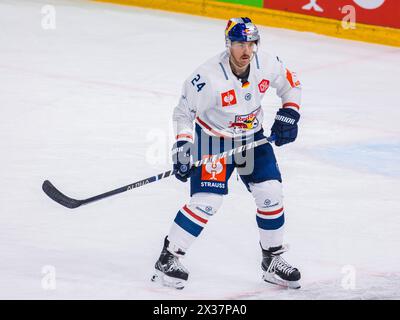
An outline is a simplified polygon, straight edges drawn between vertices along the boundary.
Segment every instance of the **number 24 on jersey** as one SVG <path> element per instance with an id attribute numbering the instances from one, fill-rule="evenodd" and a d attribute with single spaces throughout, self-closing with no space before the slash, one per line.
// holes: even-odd
<path id="1" fill-rule="evenodd" d="M 202 89 L 206 84 L 207 83 L 201 82 L 200 83 L 201 77 L 198 73 L 195 78 L 191 81 L 192 85 L 197 87 L 197 92 L 200 92 Z"/>

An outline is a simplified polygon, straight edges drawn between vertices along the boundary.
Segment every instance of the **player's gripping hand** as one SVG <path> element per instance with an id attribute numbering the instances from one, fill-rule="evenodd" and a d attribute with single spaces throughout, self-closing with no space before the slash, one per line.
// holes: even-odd
<path id="1" fill-rule="evenodd" d="M 185 183 L 192 173 L 193 169 L 191 161 L 191 153 L 193 149 L 193 143 L 186 141 L 177 141 L 173 146 L 172 150 L 173 164 L 174 162 L 173 169 L 176 178 Z"/>
<path id="2" fill-rule="evenodd" d="M 280 108 L 276 114 L 275 121 L 271 129 L 271 135 L 275 135 L 276 139 L 275 140 L 275 146 L 281 146 L 288 143 L 295 141 L 298 133 L 298 126 L 297 124 L 300 118 L 300 114 L 296 111 L 292 109 L 288 108 Z"/>

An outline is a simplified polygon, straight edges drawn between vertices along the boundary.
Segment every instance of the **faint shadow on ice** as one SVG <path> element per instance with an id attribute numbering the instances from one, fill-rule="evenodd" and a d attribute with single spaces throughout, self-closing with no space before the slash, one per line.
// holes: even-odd
<path id="1" fill-rule="evenodd" d="M 339 146 L 332 146 L 324 148 L 318 148 L 311 151 L 311 153 L 314 157 L 321 158 L 324 162 L 328 162 L 335 165 L 350 169 L 393 177 L 400 177 L 400 143 L 372 143 L 370 144 L 362 144 Z"/>

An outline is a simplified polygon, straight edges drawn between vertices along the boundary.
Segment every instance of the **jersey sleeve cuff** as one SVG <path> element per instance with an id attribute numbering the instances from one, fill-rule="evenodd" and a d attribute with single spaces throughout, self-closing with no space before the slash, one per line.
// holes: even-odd
<path id="1" fill-rule="evenodd" d="M 193 135 L 191 134 L 185 133 L 181 133 L 176 136 L 176 140 L 179 141 L 184 141 L 193 142 Z"/>
<path id="2" fill-rule="evenodd" d="M 298 112 L 299 112 L 300 108 L 301 107 L 297 104 L 293 102 L 287 102 L 283 104 L 282 108 L 290 108 Z"/>

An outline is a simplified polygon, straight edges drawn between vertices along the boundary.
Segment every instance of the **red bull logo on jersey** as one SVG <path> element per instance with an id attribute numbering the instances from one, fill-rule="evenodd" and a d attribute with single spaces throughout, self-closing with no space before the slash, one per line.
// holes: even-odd
<path id="1" fill-rule="evenodd" d="M 270 80 L 263 79 L 258 85 L 258 86 L 260 93 L 264 93 L 268 90 L 270 82 L 268 81 Z"/>
<path id="2" fill-rule="evenodd" d="M 235 121 L 230 123 L 229 128 L 234 128 L 236 132 L 237 131 L 244 131 L 254 129 L 258 127 L 259 123 L 257 116 L 259 113 L 261 109 L 259 107 L 258 109 L 254 111 L 249 114 L 243 115 L 236 115 L 235 117 Z"/>
<path id="3" fill-rule="evenodd" d="M 221 92 L 222 106 L 223 107 L 231 106 L 237 104 L 237 101 L 235 92 L 233 89 L 226 92 L 222 93 Z"/>

